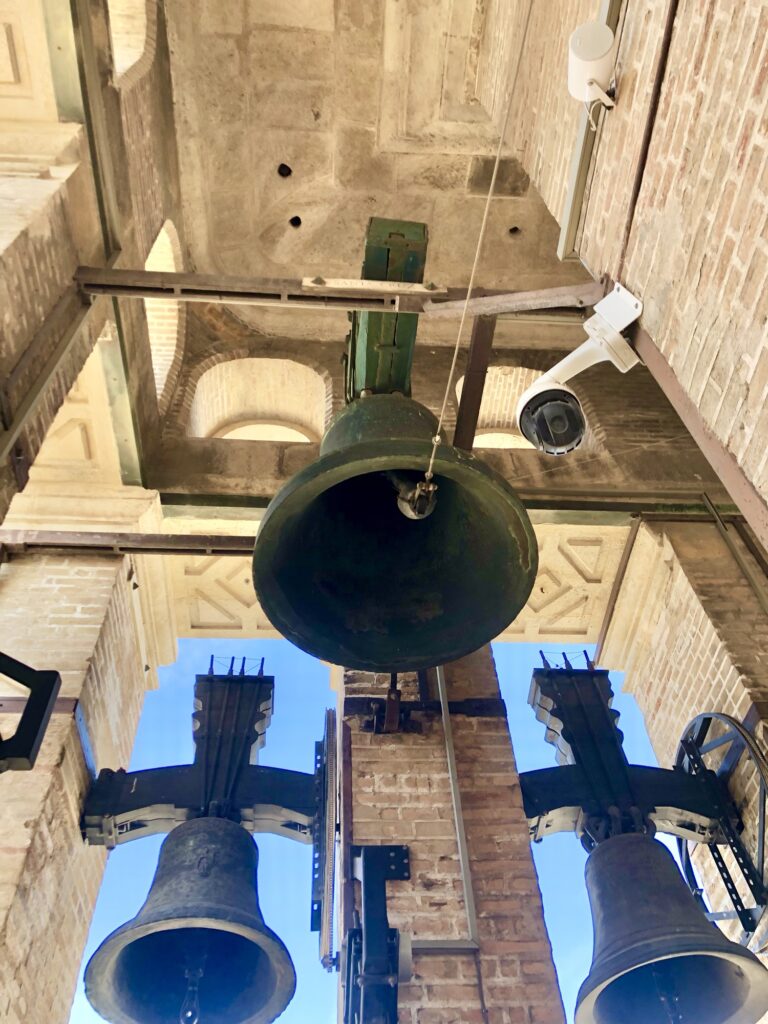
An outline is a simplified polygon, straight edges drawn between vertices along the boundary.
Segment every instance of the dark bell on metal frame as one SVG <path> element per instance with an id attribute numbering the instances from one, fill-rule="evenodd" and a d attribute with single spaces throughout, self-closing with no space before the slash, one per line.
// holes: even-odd
<path id="1" fill-rule="evenodd" d="M 594 950 L 591 971 L 579 990 L 574 1024 L 757 1024 L 768 1011 L 768 972 L 752 952 L 727 938 L 703 914 L 682 877 L 669 851 L 656 840 L 641 834 L 624 834 L 608 839 L 596 847 L 587 860 L 586 879 L 594 926 Z"/>
<path id="2" fill-rule="evenodd" d="M 269 1024 L 283 1012 L 295 992 L 296 975 L 290 955 L 279 937 L 265 925 L 259 906 L 256 884 L 258 849 L 248 832 L 230 820 L 209 817 L 190 820 L 174 828 L 162 845 L 157 870 L 146 901 L 135 917 L 108 936 L 89 961 L 85 974 L 86 995 L 95 1010 L 111 1024 Z"/>
<path id="3" fill-rule="evenodd" d="M 527 512 L 505 480 L 474 455 L 441 443 L 436 452 L 432 491 L 422 485 L 438 423 L 430 411 L 416 402 L 395 393 L 355 399 L 336 416 L 322 441 L 319 459 L 291 479 L 270 503 L 258 534 L 253 563 L 254 586 L 263 609 L 275 628 L 300 648 L 317 657 L 350 668 L 373 671 L 408 671 L 426 668 L 462 657 L 494 639 L 514 620 L 528 599 L 537 571 L 537 544 Z"/>

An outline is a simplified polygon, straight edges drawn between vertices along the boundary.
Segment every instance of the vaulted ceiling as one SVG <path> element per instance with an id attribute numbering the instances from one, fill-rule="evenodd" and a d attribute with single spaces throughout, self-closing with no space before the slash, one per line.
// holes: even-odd
<path id="1" fill-rule="evenodd" d="M 477 0 L 302 0 L 279 4 L 266 0 L 169 0 L 167 5 L 187 244 L 195 270 L 245 275 L 359 277 L 366 226 L 371 215 L 427 222 L 430 235 L 426 280 L 458 286 L 468 281 L 500 127 L 504 120 L 509 69 L 516 63 L 515 41 L 520 35 L 512 0 L 490 4 Z M 513 290 L 566 283 L 586 277 L 579 264 L 561 264 L 554 255 L 558 228 L 523 171 L 512 118 L 477 284 Z M 314 330 L 344 337 L 344 314 L 313 315 Z M 263 326 L 302 318 L 303 314 L 250 312 L 251 321 Z M 430 328 L 423 323 L 419 335 L 428 337 Z"/>

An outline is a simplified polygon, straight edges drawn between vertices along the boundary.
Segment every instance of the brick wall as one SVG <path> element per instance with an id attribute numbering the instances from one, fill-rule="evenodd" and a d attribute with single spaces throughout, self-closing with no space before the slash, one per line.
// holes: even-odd
<path id="1" fill-rule="evenodd" d="M 90 780 L 77 727 L 71 714 L 54 714 L 37 762 L 32 772 L 4 774 L 0 826 L 4 838 L 0 853 L 0 1018 L 6 1024 L 63 1024 L 67 1021 L 81 958 L 105 860 L 104 850 L 84 845 L 80 833 L 81 801 Z M 143 698 L 145 674 L 138 652 L 141 646 L 132 609 L 128 561 L 113 557 L 24 556 L 0 567 L 0 618 L 3 623 L 3 650 L 36 668 L 57 668 L 62 674 L 62 696 L 78 698 L 97 768 L 126 766 Z M 15 728 L 16 718 L 5 715 L 0 721 L 0 732 L 8 736 Z"/>
<path id="2" fill-rule="evenodd" d="M 145 299 L 144 303 L 156 390 L 161 414 L 167 408 L 180 367 L 184 349 L 183 334 L 185 322 L 185 304 L 169 299 Z M 153 243 L 144 265 L 147 271 L 179 271 L 184 268 L 178 234 L 172 222 L 166 221 Z"/>
<path id="3" fill-rule="evenodd" d="M 557 3 L 533 3 L 531 19 L 511 116 L 510 143 L 519 153 L 521 161 L 552 215 L 559 220 L 564 206 L 568 173 L 581 107 L 567 92 L 568 39 L 575 28 L 583 22 L 595 18 L 599 5 L 597 0 L 558 0 Z M 517 0 L 513 21 L 518 39 L 521 34 L 528 0 Z"/>
<path id="4" fill-rule="evenodd" d="M 721 711 L 743 720 L 752 702 L 767 711 L 768 620 L 748 582 L 714 526 L 706 523 L 646 524 L 640 528 L 602 660 L 606 667 L 628 672 L 625 687 L 633 693 L 640 704 L 660 765 L 670 765 L 684 727 L 695 715 L 707 711 Z M 749 564 L 752 558 L 734 533 L 733 539 Z"/>
<path id="5" fill-rule="evenodd" d="M 47 178 L 0 177 L 0 214 L 4 227 L 0 241 L 0 420 L 8 425 L 36 382 L 42 367 L 83 309 L 71 281 L 77 264 L 93 262 L 100 247 L 95 204 L 84 135 L 67 144 L 69 156 L 80 161 L 74 168 L 62 168 L 62 176 Z M 3 468 L 0 490 L 0 520 L 25 475 L 25 467 L 33 460 L 57 410 L 75 380 L 94 340 L 90 325 L 82 328 L 47 388 L 33 416 L 19 440 L 21 471 L 18 476 L 9 468 Z M 103 320 L 103 304 L 90 314 L 94 321 Z"/>
<path id="6" fill-rule="evenodd" d="M 400 1024 L 560 1024 L 563 1016 L 542 910 L 506 719 L 453 715 L 451 721 L 476 905 L 480 948 L 476 964 L 474 955 L 415 955 L 413 980 L 399 988 Z M 423 716 L 423 732 L 379 735 L 360 732 L 360 720 L 351 718 L 351 763 L 344 768 L 351 773 L 353 842 L 371 844 L 405 843 L 410 849 L 411 881 L 388 883 L 389 923 L 409 933 L 414 940 L 467 938 L 468 932 L 443 732 L 439 716 Z M 445 668 L 450 699 L 500 695 L 491 653 L 486 649 Z M 379 693 L 388 680 L 359 673 L 347 673 L 346 693 Z"/>
<path id="7" fill-rule="evenodd" d="M 293 360 L 269 358 L 251 358 L 218 363 L 201 375 L 197 383 L 189 412 L 188 433 L 192 436 L 213 436 L 224 427 L 242 422 L 282 423 L 305 431 L 317 441 L 325 431 L 327 409 L 330 404 L 330 380 L 313 369 Z"/>
<path id="8" fill-rule="evenodd" d="M 79 302 L 72 281 L 77 264 L 99 265 L 104 259 L 89 157 L 84 132 L 79 142 L 79 166 L 54 178 L 0 178 L 0 202 L 6 215 L 0 241 L 0 309 L 4 311 L 0 339 L 0 377 L 5 395 L 0 407 L 7 423 L 34 383 L 40 369 L 78 311 Z M 125 266 L 141 267 L 159 230 L 169 216 L 179 221 L 179 189 L 167 48 L 161 7 L 143 4 L 153 12 L 147 27 L 152 36 L 144 56 L 123 79 L 119 91 L 105 79 L 103 94 L 92 99 L 104 103 L 110 134 L 111 161 L 116 173 L 114 186 L 122 218 L 120 242 Z M 101 302 L 94 323 L 79 332 L 78 339 L 50 385 L 21 442 L 24 464 L 33 460 L 44 435 L 103 327 L 107 304 Z M 123 303 L 130 360 L 129 387 L 150 441 L 154 438 L 157 410 L 143 303 Z M 106 51 L 109 44 L 105 3 L 92 5 L 93 27 L 97 50 Z M 0 519 L 21 479 L 4 467 L 0 484 Z"/>
<path id="9" fill-rule="evenodd" d="M 601 661 L 605 667 L 627 671 L 624 688 L 634 695 L 644 715 L 646 726 L 661 767 L 671 767 L 685 726 L 698 714 L 715 711 L 724 713 L 742 722 L 754 703 L 763 720 L 755 732 L 759 743 L 764 745 L 768 692 L 765 669 L 768 662 L 768 619 L 751 586 L 713 524 L 671 523 L 642 526 L 638 535 Z M 758 803 L 758 778 L 745 759 L 728 784 L 746 825 L 742 839 L 754 857 L 756 850 Z M 709 855 L 701 849 L 693 859 L 715 909 L 731 909 Z M 731 527 L 732 540 L 743 559 L 760 580 L 760 569 Z M 725 924 L 726 933 L 737 939 L 738 926 Z M 709 767 L 717 768 L 718 754 L 705 758 Z M 708 738 L 716 737 L 725 727 L 712 728 Z M 751 906 L 746 890 L 741 894 Z"/>
<path id="10" fill-rule="evenodd" d="M 603 117 L 578 251 L 593 273 L 617 275 L 645 301 L 643 323 L 712 431 L 733 455 L 759 492 L 768 497 L 768 343 L 766 339 L 768 254 L 767 190 L 768 78 L 765 73 L 768 39 L 768 11 L 762 0 L 750 0 L 735 7 L 726 0 L 680 0 L 646 165 L 622 265 L 623 242 L 630 214 L 629 205 L 668 3 L 661 0 L 629 0 L 619 56 L 619 97 L 616 109 Z"/>

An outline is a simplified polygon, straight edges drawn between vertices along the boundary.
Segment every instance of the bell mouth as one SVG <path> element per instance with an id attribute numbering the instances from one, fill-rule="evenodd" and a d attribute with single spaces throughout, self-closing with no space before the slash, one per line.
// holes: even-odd
<path id="1" fill-rule="evenodd" d="M 684 1024 L 755 1024 L 768 1009 L 768 999 L 765 988 L 765 969 L 746 949 L 743 958 L 738 954 L 697 953 L 673 955 L 632 969 L 594 990 L 577 1003 L 576 1024 L 668 1024 L 671 1020 Z"/>
<path id="2" fill-rule="evenodd" d="M 210 922 L 182 919 L 147 926 L 127 934 L 116 933 L 106 940 L 88 964 L 85 980 L 87 999 L 104 1018 L 117 1024 L 178 1024 L 189 985 L 186 969 L 191 965 L 203 965 L 198 985 L 201 1024 L 270 1024 L 284 1011 L 295 991 L 295 971 L 286 950 L 278 939 L 231 924 L 227 929 L 211 926 Z"/>
<path id="3" fill-rule="evenodd" d="M 392 474 L 423 479 L 431 447 L 423 442 L 385 441 L 356 444 L 323 457 L 291 480 L 270 505 L 259 532 L 254 557 L 254 583 L 262 608 L 276 629 L 300 648 L 319 658 L 354 669 L 374 671 L 412 671 L 451 661 L 477 650 L 504 630 L 522 609 L 532 588 L 537 566 L 537 546 L 528 515 L 509 485 L 481 461 L 455 449 L 438 452 L 433 472 L 437 487 L 435 508 L 425 519 L 410 519 L 400 511 Z"/>

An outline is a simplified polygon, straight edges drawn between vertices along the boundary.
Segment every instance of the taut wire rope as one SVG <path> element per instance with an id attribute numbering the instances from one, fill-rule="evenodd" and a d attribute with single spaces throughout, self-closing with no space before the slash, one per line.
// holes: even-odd
<path id="1" fill-rule="evenodd" d="M 484 241 L 491 201 L 495 188 L 504 143 L 525 47 L 532 13 L 534 0 L 530 0 L 509 93 L 504 120 L 500 134 L 489 189 L 487 195 L 467 291 L 463 307 L 447 383 L 438 420 L 437 430 L 432 441 L 432 447 L 428 466 L 425 476 L 427 483 L 432 480 L 434 464 L 438 447 L 441 443 L 440 433 L 442 428 L 460 351 L 462 336 Z"/>

